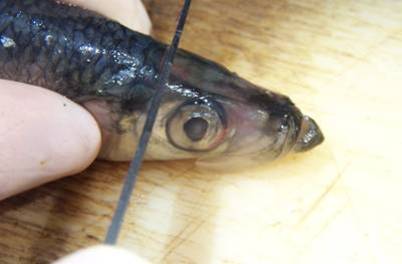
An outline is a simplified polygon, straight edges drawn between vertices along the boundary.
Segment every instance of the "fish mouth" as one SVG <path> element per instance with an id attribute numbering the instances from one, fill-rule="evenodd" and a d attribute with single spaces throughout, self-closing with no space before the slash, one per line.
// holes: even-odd
<path id="1" fill-rule="evenodd" d="M 297 138 L 296 142 L 293 149 L 296 152 L 304 152 L 310 150 L 319 145 L 325 140 L 325 138 L 321 130 L 317 124 L 313 119 L 308 116 L 303 116 L 303 117 L 298 137 Z"/>

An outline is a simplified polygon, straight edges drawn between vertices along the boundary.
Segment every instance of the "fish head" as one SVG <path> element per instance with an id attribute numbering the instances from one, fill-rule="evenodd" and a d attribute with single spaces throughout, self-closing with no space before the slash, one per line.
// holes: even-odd
<path id="1" fill-rule="evenodd" d="M 220 65 L 193 54 L 181 51 L 175 60 L 169 85 L 169 91 L 165 94 L 147 153 L 148 158 L 158 158 L 166 159 L 251 157 L 266 160 L 272 160 L 291 151 L 302 152 L 313 148 L 321 143 L 324 139 L 322 132 L 314 120 L 302 113 L 288 97 L 262 88 L 247 81 Z"/>
<path id="2" fill-rule="evenodd" d="M 304 115 L 287 96 L 264 89 L 240 77 L 219 64 L 180 49 L 176 55 L 169 81 L 162 100 L 147 149 L 145 159 L 152 160 L 173 160 L 184 159 L 213 160 L 224 159 L 233 161 L 237 158 L 241 160 L 252 160 L 265 161 L 275 159 L 291 151 L 302 152 L 313 148 L 324 140 L 323 134 L 314 120 Z M 98 120 L 102 129 L 103 141 L 100 158 L 123 161 L 131 160 L 134 155 L 147 115 L 146 106 L 138 107 L 137 101 L 132 101 L 130 95 L 125 95 L 126 102 L 119 99 L 108 102 L 87 102 L 85 105 Z M 127 90 L 136 94 L 147 94 L 148 99 L 138 101 L 149 102 L 153 94 L 149 92 L 156 83 L 140 84 Z M 150 57 L 152 68 L 158 68 L 165 50 L 161 48 Z M 137 91 L 148 91 L 142 93 Z"/>

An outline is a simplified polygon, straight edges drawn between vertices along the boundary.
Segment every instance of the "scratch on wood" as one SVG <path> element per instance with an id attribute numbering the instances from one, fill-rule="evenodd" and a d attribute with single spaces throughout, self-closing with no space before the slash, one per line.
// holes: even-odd
<path id="1" fill-rule="evenodd" d="M 176 235 L 174 237 L 167 245 L 167 250 L 165 254 L 164 253 L 162 257 L 159 262 L 158 260 L 159 263 L 166 260 L 174 251 L 177 248 L 187 241 L 186 237 L 187 238 L 191 236 L 193 234 L 206 222 L 206 218 L 204 218 L 200 220 L 195 220 L 190 222 Z M 181 238 L 181 234 L 182 235 L 189 229 L 193 226 L 194 224 L 194 228 L 184 237 L 186 238 Z"/>
<path id="2" fill-rule="evenodd" d="M 342 177 L 342 176 L 346 170 L 350 163 L 349 163 L 345 165 L 345 166 L 342 170 L 337 173 L 337 175 L 332 181 L 317 198 L 312 204 L 308 210 L 303 214 L 299 221 L 297 225 L 298 226 L 302 225 L 310 216 L 317 208 L 321 203 L 328 195 L 334 188 Z"/>

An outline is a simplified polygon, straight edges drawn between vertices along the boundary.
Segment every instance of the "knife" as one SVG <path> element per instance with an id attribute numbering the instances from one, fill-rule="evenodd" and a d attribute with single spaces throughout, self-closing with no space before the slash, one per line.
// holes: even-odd
<path id="1" fill-rule="evenodd" d="M 162 62 L 161 73 L 154 84 L 156 91 L 151 100 L 148 110 L 147 116 L 137 147 L 134 157 L 130 164 L 126 178 L 110 225 L 107 231 L 104 244 L 115 245 L 119 235 L 125 214 L 127 210 L 130 198 L 134 190 L 135 184 L 146 150 L 156 118 L 164 93 L 167 88 L 173 62 L 179 44 L 191 3 L 191 0 L 185 0 L 179 16 L 174 36 L 170 45 L 166 51 Z"/>

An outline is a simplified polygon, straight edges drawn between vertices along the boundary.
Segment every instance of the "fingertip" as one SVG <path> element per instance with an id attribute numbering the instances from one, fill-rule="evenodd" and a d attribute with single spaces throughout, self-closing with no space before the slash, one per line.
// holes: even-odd
<path id="1" fill-rule="evenodd" d="M 101 135 L 97 124 L 93 117 L 83 108 L 63 96 L 45 89 L 25 84 L 0 79 L 0 103 L 2 107 L 0 113 L 0 146 L 2 150 L 0 154 L 0 199 L 4 198 L 53 180 L 80 172 L 90 165 L 96 157 L 99 151 L 101 142 Z"/>
<path id="2" fill-rule="evenodd" d="M 71 255 L 65 257 L 55 262 L 54 264 L 80 264 L 87 263 L 108 264 L 112 263 L 127 264 L 141 264 L 150 263 L 136 255 L 124 249 L 110 246 L 103 245 L 99 245 L 78 251 Z"/>
<path id="3" fill-rule="evenodd" d="M 64 170 L 63 175 L 69 175 L 76 174 L 86 169 L 96 158 L 99 152 L 101 145 L 101 133 L 97 122 L 91 114 L 81 106 L 62 96 L 63 108 L 69 108 L 67 109 L 59 109 L 62 113 L 60 114 L 64 116 L 59 118 L 65 117 L 65 122 L 57 129 L 61 132 L 59 135 L 60 139 L 65 139 L 61 148 L 57 153 L 60 157 L 68 156 L 70 164 L 66 163 L 64 166 L 58 167 L 60 171 Z"/>
<path id="4" fill-rule="evenodd" d="M 127 27 L 144 34 L 150 34 L 152 26 L 152 24 L 147 12 L 141 0 L 116 0 L 112 1 L 106 0 L 64 0 L 67 2 L 87 8 L 116 21 Z"/>
<path id="5" fill-rule="evenodd" d="M 116 17 L 122 16 L 116 20 L 120 21 L 124 25 L 134 30 L 142 33 L 148 35 L 151 33 L 152 23 L 143 3 L 139 0 L 132 1 L 122 0 L 124 2 L 122 6 L 118 12 L 117 11 Z M 124 8 L 124 3 L 128 4 L 129 9 L 125 12 L 121 12 Z"/>

